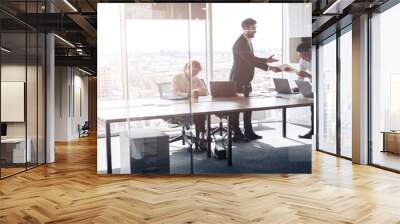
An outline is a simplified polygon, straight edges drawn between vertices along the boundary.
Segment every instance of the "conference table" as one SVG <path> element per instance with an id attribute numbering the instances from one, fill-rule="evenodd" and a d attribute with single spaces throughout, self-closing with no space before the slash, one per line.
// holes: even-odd
<path id="1" fill-rule="evenodd" d="M 272 93 L 264 94 L 252 93 L 248 98 L 242 95 L 238 95 L 233 97 L 221 97 L 201 96 L 197 99 L 183 100 L 169 100 L 157 98 L 153 98 L 132 100 L 129 104 L 124 102 L 108 108 L 102 108 L 98 110 L 98 119 L 105 123 L 106 155 L 107 153 L 107 173 L 112 173 L 111 144 L 111 124 L 121 122 L 159 119 L 164 119 L 173 118 L 179 116 L 202 115 L 206 115 L 207 119 L 207 137 L 208 143 L 207 156 L 211 157 L 211 114 L 226 114 L 228 122 L 227 128 L 228 144 L 226 156 L 228 166 L 232 166 L 232 131 L 230 126 L 229 117 L 231 113 L 239 112 L 269 110 L 278 109 L 282 109 L 282 136 L 286 138 L 287 123 L 287 115 L 286 111 L 288 108 L 301 107 L 313 107 L 313 99 L 304 97 L 300 94 L 280 94 Z"/>

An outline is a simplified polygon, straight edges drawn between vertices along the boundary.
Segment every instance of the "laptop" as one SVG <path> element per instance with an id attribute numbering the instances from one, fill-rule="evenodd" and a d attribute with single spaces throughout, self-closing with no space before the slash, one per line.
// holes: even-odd
<path id="1" fill-rule="evenodd" d="M 162 99 L 171 100 L 183 100 L 188 99 L 188 96 L 182 95 L 176 95 L 172 93 L 171 88 L 171 83 L 159 83 L 157 84 L 160 96 Z"/>
<path id="2" fill-rule="evenodd" d="M 297 80 L 295 81 L 300 93 L 305 97 L 312 98 L 313 98 L 314 94 L 313 94 L 311 85 L 310 83 L 306 81 Z"/>
<path id="3" fill-rule="evenodd" d="M 237 89 L 236 82 L 234 81 L 211 81 L 210 84 L 211 96 L 214 97 L 233 97 L 237 95 Z"/>
<path id="4" fill-rule="evenodd" d="M 291 94 L 293 93 L 290 87 L 289 83 L 287 79 L 275 78 L 272 80 L 274 81 L 275 89 L 278 93 L 287 94 Z"/>
<path id="5" fill-rule="evenodd" d="M 188 99 L 188 96 L 176 95 L 166 95 L 164 96 L 165 95 L 161 96 L 161 98 L 169 100 L 184 100 Z"/>

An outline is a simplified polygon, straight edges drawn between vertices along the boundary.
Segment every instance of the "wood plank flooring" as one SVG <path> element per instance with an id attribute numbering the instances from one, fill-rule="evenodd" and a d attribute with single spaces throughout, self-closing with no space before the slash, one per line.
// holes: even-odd
<path id="1" fill-rule="evenodd" d="M 7 179 L 0 181 L 0 223 L 212 223 L 386 223 L 400 223 L 400 175 L 368 166 L 352 165 L 351 162 L 318 152 L 313 152 L 313 175 L 238 175 L 216 176 L 173 176 L 169 177 L 151 176 L 99 176 L 96 172 L 96 141 L 95 136 L 66 144 L 56 144 L 56 163 L 40 167 Z"/>

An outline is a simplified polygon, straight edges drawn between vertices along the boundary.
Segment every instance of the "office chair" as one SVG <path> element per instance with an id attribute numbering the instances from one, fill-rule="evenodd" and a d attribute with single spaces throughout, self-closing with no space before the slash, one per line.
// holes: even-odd
<path id="1" fill-rule="evenodd" d="M 89 121 L 85 121 L 85 122 L 80 128 L 80 125 L 78 125 L 79 137 L 79 138 L 82 137 L 87 137 L 89 134 L 90 124 L 89 126 Z"/>
<path id="2" fill-rule="evenodd" d="M 180 135 L 173 137 L 169 139 L 169 143 L 172 143 L 178 141 L 182 141 L 182 145 L 185 145 L 185 142 L 189 144 L 196 141 L 195 137 L 186 133 L 186 129 L 190 129 L 190 118 L 183 116 L 177 116 L 177 117 L 166 119 L 162 119 L 169 123 L 175 125 L 174 128 L 178 127 L 182 127 Z M 169 82 L 165 82 L 163 83 L 159 83 L 157 84 L 159 92 L 160 97 L 162 97 L 165 95 L 172 95 L 172 84 Z"/>
<path id="3" fill-rule="evenodd" d="M 214 135 L 219 132 L 220 136 L 223 136 L 223 133 L 226 132 L 227 134 L 227 128 L 224 128 L 223 125 L 223 119 L 227 119 L 227 116 L 224 114 L 215 114 L 219 119 L 219 125 L 218 127 L 211 130 L 211 134 Z M 202 79 L 200 79 L 205 87 L 206 86 L 207 86 L 204 80 Z"/>
<path id="4" fill-rule="evenodd" d="M 228 130 L 223 125 L 223 119 L 227 119 L 227 116 L 223 114 L 214 114 L 220 119 L 219 124 L 219 126 L 213 129 L 212 128 L 211 134 L 214 135 L 217 133 L 219 133 L 220 136 L 223 136 L 224 131 L 226 134 Z"/>

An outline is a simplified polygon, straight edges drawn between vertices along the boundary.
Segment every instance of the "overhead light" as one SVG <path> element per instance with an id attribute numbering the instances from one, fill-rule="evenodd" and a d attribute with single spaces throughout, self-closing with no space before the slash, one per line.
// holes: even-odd
<path id="1" fill-rule="evenodd" d="M 65 39 L 60 36 L 56 34 L 53 35 L 58 38 L 58 39 L 62 41 L 66 44 L 72 47 L 73 48 L 75 48 L 75 45 Z"/>
<path id="2" fill-rule="evenodd" d="M 67 4 L 73 11 L 78 12 L 78 11 L 68 0 L 64 0 L 65 4 Z"/>
<path id="3" fill-rule="evenodd" d="M 93 74 L 85 70 L 78 67 L 78 71 L 79 70 L 84 73 L 90 76 L 94 75 Z"/>
<path id="4" fill-rule="evenodd" d="M 1 51 L 3 51 L 7 53 L 10 53 L 12 51 L 4 47 L 1 47 Z"/>

